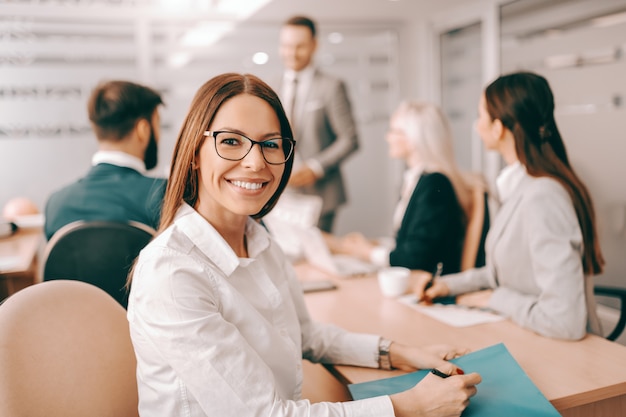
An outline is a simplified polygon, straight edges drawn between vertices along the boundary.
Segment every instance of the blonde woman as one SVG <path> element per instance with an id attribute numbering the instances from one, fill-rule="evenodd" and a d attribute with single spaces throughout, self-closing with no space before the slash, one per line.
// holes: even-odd
<path id="1" fill-rule="evenodd" d="M 404 161 L 406 166 L 400 199 L 394 212 L 393 223 L 395 234 L 395 247 L 388 248 L 370 240 L 360 233 L 351 233 L 340 239 L 328 239 L 334 251 L 355 256 L 381 266 L 403 266 L 415 270 L 433 271 L 440 261 L 443 265 L 443 274 L 460 272 L 466 227 L 472 208 L 472 189 L 458 168 L 454 157 L 452 137 L 448 122 L 440 108 L 433 104 L 413 101 L 403 101 L 391 117 L 389 130 L 386 136 L 390 157 Z"/>

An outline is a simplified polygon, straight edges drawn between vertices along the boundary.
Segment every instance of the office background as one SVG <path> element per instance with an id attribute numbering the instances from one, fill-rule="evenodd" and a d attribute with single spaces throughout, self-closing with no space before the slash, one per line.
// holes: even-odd
<path id="1" fill-rule="evenodd" d="M 360 230 L 371 236 L 388 235 L 403 167 L 388 158 L 384 136 L 390 114 L 402 98 L 418 98 L 441 103 L 453 124 L 457 156 L 464 169 L 482 171 L 492 185 L 502 163 L 497 155 L 485 152 L 473 129 L 478 99 L 484 85 L 502 72 L 525 69 L 546 75 L 553 87 L 557 102 L 557 118 L 573 164 L 590 189 L 596 205 L 607 269 L 597 282 L 626 287 L 626 166 L 622 161 L 626 151 L 626 6 L 625 0 L 395 0 L 38 0 L 0 0 L 0 206 L 16 194 L 32 198 L 42 209 L 50 192 L 85 174 L 97 145 L 87 121 L 85 104 L 90 91 L 99 80 L 121 78 L 147 84 L 162 91 L 167 105 L 162 112 L 162 133 L 159 164 L 153 174 L 165 175 L 178 130 L 193 94 L 204 81 L 224 71 L 251 72 L 268 79 L 282 72 L 277 46 L 280 23 L 291 14 L 304 13 L 318 20 L 320 47 L 316 59 L 317 65 L 347 80 L 359 127 L 361 150 L 344 165 L 351 203 L 338 214 L 337 233 Z"/>

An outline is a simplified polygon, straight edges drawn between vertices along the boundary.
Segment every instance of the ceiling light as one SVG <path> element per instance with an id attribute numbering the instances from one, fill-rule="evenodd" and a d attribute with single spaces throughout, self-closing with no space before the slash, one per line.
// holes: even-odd
<path id="1" fill-rule="evenodd" d="M 268 3 L 271 1 L 269 0 L 213 0 L 214 10 L 219 13 L 230 14 L 237 16 L 241 19 L 246 19 Z"/>
<path id="2" fill-rule="evenodd" d="M 592 26 L 599 27 L 606 27 L 624 23 L 626 23 L 626 12 L 619 12 L 621 13 L 616 13 L 592 19 L 591 22 Z"/>
<path id="3" fill-rule="evenodd" d="M 234 24 L 231 22 L 206 22 L 200 24 L 186 32 L 181 39 L 181 45 L 188 47 L 204 47 L 212 45 L 220 39 L 227 33 L 233 30 Z"/>
<path id="4" fill-rule="evenodd" d="M 263 52 L 256 52 L 253 56 L 252 60 L 255 64 L 260 65 L 262 65 L 266 64 L 269 60 L 269 56 L 267 53 Z"/>
<path id="5" fill-rule="evenodd" d="M 168 65 L 173 68 L 181 68 L 185 66 L 190 62 L 192 57 L 190 53 L 186 52 L 178 52 L 169 56 L 167 60 Z"/>
<path id="6" fill-rule="evenodd" d="M 338 44 L 342 43 L 344 38 L 342 33 L 338 32 L 333 32 L 328 35 L 328 41 L 333 44 Z"/>

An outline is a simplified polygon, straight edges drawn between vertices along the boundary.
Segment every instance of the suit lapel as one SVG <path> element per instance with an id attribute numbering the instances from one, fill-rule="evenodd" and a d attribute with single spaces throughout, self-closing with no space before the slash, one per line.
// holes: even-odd
<path id="1" fill-rule="evenodd" d="M 316 70 L 309 86 L 308 90 L 304 92 L 300 105 L 297 105 L 295 119 L 295 135 L 298 142 L 296 150 L 298 150 L 301 156 L 306 159 L 318 152 L 317 144 L 318 138 L 314 136 L 317 131 L 314 119 L 308 111 L 310 103 L 321 100 L 323 92 L 322 91 L 323 78 L 320 73 Z"/>
<path id="2" fill-rule="evenodd" d="M 296 129 L 302 132 L 303 126 L 306 122 L 307 105 L 310 101 L 315 99 L 319 94 L 317 94 L 321 78 L 319 73 L 316 69 L 308 89 L 303 93 L 302 98 L 298 97 L 301 102 L 296 108 L 296 112 L 295 116 L 296 120 Z"/>
<path id="3" fill-rule="evenodd" d="M 486 243 L 487 250 L 492 253 L 500 237 L 506 228 L 510 223 L 510 219 L 520 203 L 525 189 L 531 181 L 530 177 L 526 175 L 519 184 L 516 191 L 502 204 L 493 223 L 493 224 L 489 231 Z"/>

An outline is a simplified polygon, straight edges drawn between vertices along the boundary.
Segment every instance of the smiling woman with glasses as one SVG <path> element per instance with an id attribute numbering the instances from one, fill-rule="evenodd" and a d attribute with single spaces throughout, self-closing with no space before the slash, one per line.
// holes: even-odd
<path id="1" fill-rule="evenodd" d="M 167 415 L 240 417 L 245 416 L 302 417 L 329 416 L 401 416 L 403 410 L 416 410 L 416 414 L 427 416 L 460 415 L 480 378 L 477 374 L 459 375 L 463 372 L 447 360 L 462 354 L 466 350 L 444 345 L 414 348 L 383 339 L 377 335 L 351 333 L 331 325 L 313 322 L 308 314 L 300 283 L 290 262 L 262 225 L 257 221 L 270 211 L 286 186 L 294 160 L 291 128 L 276 93 L 256 76 L 224 73 L 206 82 L 196 94 L 175 146 L 158 235 L 142 250 L 134 268 L 128 307 L 130 332 L 137 361 L 139 412 L 142 416 Z M 452 377 L 444 379 L 428 376 L 412 390 L 389 397 L 349 402 L 312 404 L 301 398 L 303 358 L 318 362 L 410 370 L 436 367 Z M 439 408 L 453 411 L 445 413 L 427 411 Z"/>
<path id="2" fill-rule="evenodd" d="M 274 137 L 258 141 L 253 140 L 242 134 L 228 131 L 205 131 L 204 136 L 215 138 L 215 149 L 218 155 L 226 160 L 235 161 L 239 161 L 246 157 L 255 144 L 259 145 L 264 158 L 267 163 L 275 165 L 284 164 L 292 155 L 295 144 L 295 140 L 287 138 Z"/>

